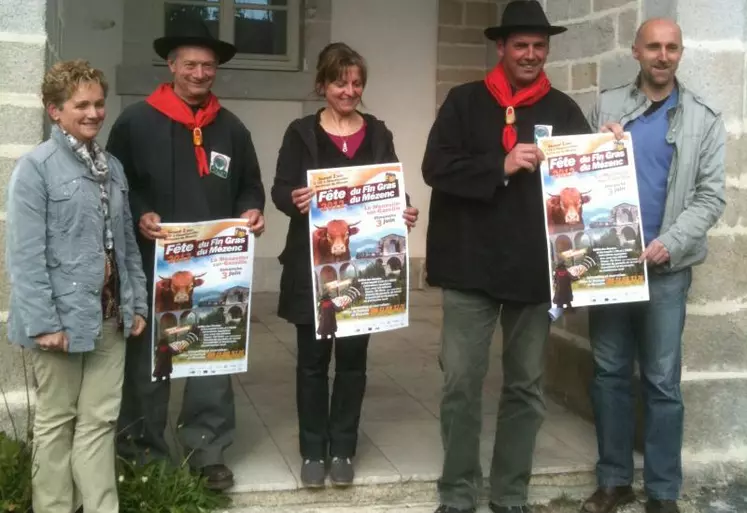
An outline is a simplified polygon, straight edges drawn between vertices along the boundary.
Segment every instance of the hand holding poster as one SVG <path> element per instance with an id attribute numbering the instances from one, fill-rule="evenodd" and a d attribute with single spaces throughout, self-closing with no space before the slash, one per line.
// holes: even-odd
<path id="1" fill-rule="evenodd" d="M 308 170 L 308 183 L 315 193 L 309 210 L 309 225 L 315 316 L 317 339 L 340 337 L 397 329 L 408 326 L 408 231 L 403 216 L 406 204 L 402 167 L 399 163 L 316 170 Z"/>
<path id="2" fill-rule="evenodd" d="M 152 381 L 203 375 L 217 375 L 243 372 L 247 370 L 250 306 L 254 253 L 254 236 L 249 232 L 247 219 L 226 219 L 196 223 L 163 223 L 160 227 L 166 238 L 156 240 L 153 299 L 152 354 Z"/>
<path id="3" fill-rule="evenodd" d="M 613 134 L 597 134 L 555 137 L 539 137 L 536 142 L 546 157 L 541 166 L 552 303 L 557 308 L 641 301 L 649 300 L 646 264 L 638 261 L 644 247 L 637 182 L 630 134 L 626 133 L 622 140 L 616 141 Z"/>

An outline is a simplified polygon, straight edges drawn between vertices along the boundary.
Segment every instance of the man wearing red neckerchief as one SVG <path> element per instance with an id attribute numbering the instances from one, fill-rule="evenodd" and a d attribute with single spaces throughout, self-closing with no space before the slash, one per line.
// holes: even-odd
<path id="1" fill-rule="evenodd" d="M 249 220 L 249 228 L 257 237 L 263 232 L 265 196 L 258 163 L 250 133 L 235 115 L 223 107 L 211 90 L 219 66 L 232 58 L 236 52 L 235 46 L 213 38 L 204 23 L 188 16 L 170 23 L 173 30 L 154 42 L 154 51 L 167 61 L 174 81 L 159 86 L 148 98 L 125 109 L 112 128 L 107 149 L 122 161 L 130 185 L 129 195 L 133 216 L 139 232 L 138 239 L 151 294 L 154 276 L 154 239 L 159 238 L 160 222 L 194 222 L 241 216 Z M 222 451 L 232 443 L 235 429 L 235 415 L 231 376 L 203 376 L 187 379 L 177 433 L 192 468 L 204 475 L 210 489 L 223 490 L 233 485 L 233 474 L 224 464 Z M 142 336 L 128 341 L 122 404 L 118 430 L 121 434 L 119 453 L 127 459 L 168 458 L 169 450 L 164 438 L 170 391 L 169 379 L 151 383 L 151 332 L 147 329 Z"/>
<path id="2" fill-rule="evenodd" d="M 500 62 L 483 80 L 456 86 L 447 95 L 430 132 L 422 167 L 424 181 L 432 188 L 427 241 L 426 269 L 428 284 L 443 288 L 443 317 L 441 363 L 445 379 L 440 415 L 444 452 L 443 472 L 437 484 L 441 501 L 436 513 L 462 513 L 475 512 L 483 477 L 479 456 L 483 381 L 488 369 L 491 342 L 499 317 L 502 329 L 503 385 L 499 408 L 490 477 L 490 509 L 497 513 L 527 513 L 527 487 L 531 474 L 535 442 L 545 410 L 541 386 L 544 364 L 544 352 L 549 332 L 550 292 L 541 182 L 538 166 L 544 157 L 534 142 L 535 125 L 552 126 L 552 136 L 590 133 L 589 127 L 579 106 L 568 96 L 552 87 L 543 69 L 550 47 L 550 37 L 567 29 L 551 26 L 538 2 L 521 0 L 507 4 L 500 26 L 487 28 L 486 37 L 495 41 Z"/>

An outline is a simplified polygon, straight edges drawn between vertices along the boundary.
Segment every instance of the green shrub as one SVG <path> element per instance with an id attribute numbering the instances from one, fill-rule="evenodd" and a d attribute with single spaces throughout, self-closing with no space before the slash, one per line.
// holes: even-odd
<path id="1" fill-rule="evenodd" d="M 4 432 L 0 432 L 0 512 L 26 513 L 31 511 L 31 488 L 32 466 L 32 454 L 30 446 L 25 442 L 10 437 Z"/>
<path id="2" fill-rule="evenodd" d="M 176 466 L 162 460 L 154 460 L 142 465 L 135 465 L 120 459 L 118 467 L 118 480 L 120 513 L 205 513 L 230 506 L 231 502 L 230 497 L 206 488 L 204 479 L 192 473 L 186 465 Z"/>

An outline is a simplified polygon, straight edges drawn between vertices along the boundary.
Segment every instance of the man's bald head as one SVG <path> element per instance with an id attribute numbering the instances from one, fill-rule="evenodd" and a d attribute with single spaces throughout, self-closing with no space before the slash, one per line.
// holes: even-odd
<path id="1" fill-rule="evenodd" d="M 637 45 L 644 41 L 653 37 L 656 32 L 661 31 L 671 31 L 675 34 L 681 47 L 683 42 L 681 29 L 675 21 L 668 18 L 650 18 L 642 23 L 636 32 L 634 44 Z"/>
<path id="2" fill-rule="evenodd" d="M 676 72 L 683 53 L 683 41 L 681 29 L 675 21 L 665 18 L 653 18 L 646 21 L 638 28 L 632 50 L 633 56 L 640 64 L 642 86 L 651 92 L 658 91 L 666 95 L 674 86 Z"/>

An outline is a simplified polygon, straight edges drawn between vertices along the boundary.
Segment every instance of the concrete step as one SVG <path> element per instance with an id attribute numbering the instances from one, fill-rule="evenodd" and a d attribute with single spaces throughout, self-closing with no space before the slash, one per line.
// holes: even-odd
<path id="1" fill-rule="evenodd" d="M 417 513 L 434 510 L 438 499 L 435 480 L 412 480 L 406 481 L 374 483 L 358 485 L 342 489 L 329 487 L 319 490 L 293 489 L 231 494 L 234 503 L 232 509 L 242 513 L 259 513 L 284 511 L 290 513 L 320 513 L 326 511 L 347 513 L 347 509 L 329 509 L 343 506 L 359 513 L 368 512 L 372 513 L 402 511 Z M 558 499 L 582 500 L 595 489 L 595 476 L 592 470 L 577 471 L 539 474 L 533 475 L 530 487 L 530 502 L 537 504 L 547 503 Z M 485 491 L 489 487 L 486 480 Z"/>

